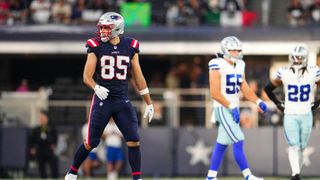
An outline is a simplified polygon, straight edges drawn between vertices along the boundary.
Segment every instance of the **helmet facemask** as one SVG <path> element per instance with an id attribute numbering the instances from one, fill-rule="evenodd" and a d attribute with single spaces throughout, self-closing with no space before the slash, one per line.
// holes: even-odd
<path id="1" fill-rule="evenodd" d="M 97 25 L 98 29 L 98 34 L 103 42 L 106 42 L 111 39 L 112 29 L 113 25 Z"/>
<path id="2" fill-rule="evenodd" d="M 225 59 L 229 59 L 230 60 L 234 63 L 238 60 L 241 60 L 243 57 L 242 48 L 242 44 L 240 40 L 236 37 L 234 36 L 230 36 L 225 38 L 221 41 L 221 50 Z M 238 51 L 238 53 L 237 55 L 233 55 L 229 52 L 231 51 Z"/>

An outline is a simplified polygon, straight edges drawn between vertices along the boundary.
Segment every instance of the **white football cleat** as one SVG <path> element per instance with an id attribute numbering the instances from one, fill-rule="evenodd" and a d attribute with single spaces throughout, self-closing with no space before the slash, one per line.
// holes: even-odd
<path id="1" fill-rule="evenodd" d="M 207 176 L 206 180 L 219 180 L 215 177 L 212 177 L 208 178 Z"/>
<path id="2" fill-rule="evenodd" d="M 265 180 L 262 178 L 260 178 L 253 175 L 250 175 L 246 177 L 246 180 Z"/>
<path id="3" fill-rule="evenodd" d="M 65 180 L 76 180 L 77 179 L 77 175 L 71 174 L 72 173 L 67 173 L 65 177 Z"/>

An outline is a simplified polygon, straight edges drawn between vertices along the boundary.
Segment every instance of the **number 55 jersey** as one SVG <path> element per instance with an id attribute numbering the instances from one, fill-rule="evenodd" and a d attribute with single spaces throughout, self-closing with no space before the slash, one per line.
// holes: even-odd
<path id="1" fill-rule="evenodd" d="M 284 112 L 287 114 L 308 114 L 311 110 L 311 104 L 314 100 L 314 91 L 315 85 L 320 79 L 320 69 L 316 66 L 308 66 L 304 69 L 300 69 L 298 70 L 291 67 L 283 67 L 278 70 L 277 74 L 277 78 L 282 81 L 285 95 L 285 108 Z"/>
<path id="2" fill-rule="evenodd" d="M 97 61 L 95 73 L 96 82 L 100 85 L 106 87 L 110 91 L 107 99 L 128 99 L 128 78 L 127 73 L 131 66 L 131 60 L 135 54 L 135 53 L 139 53 L 139 42 L 134 39 L 126 37 L 121 37 L 119 42 L 116 46 L 108 42 L 103 42 L 95 38 L 88 39 L 86 47 L 87 47 L 87 53 L 93 53 L 97 56 Z"/>
<path id="3" fill-rule="evenodd" d="M 239 107 L 239 99 L 240 101 L 239 93 L 241 84 L 243 81 L 243 77 L 242 77 L 245 71 L 245 64 L 243 60 L 237 60 L 235 64 L 233 66 L 224 59 L 219 57 L 219 58 L 212 59 L 209 63 L 209 70 L 218 70 L 220 74 L 220 90 L 222 95 L 231 103 Z M 219 102 L 215 101 L 214 102 L 214 108 L 222 106 Z"/>

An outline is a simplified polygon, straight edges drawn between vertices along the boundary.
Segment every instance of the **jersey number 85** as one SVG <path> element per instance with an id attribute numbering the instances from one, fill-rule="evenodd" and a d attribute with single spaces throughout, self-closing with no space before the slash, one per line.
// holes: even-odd
<path id="1" fill-rule="evenodd" d="M 129 57 L 127 56 L 115 56 L 117 57 L 111 56 L 109 56 L 105 55 L 107 56 L 102 56 L 100 60 L 101 72 L 101 77 L 108 80 L 112 79 L 115 77 L 120 80 L 125 80 L 127 76 L 127 69 L 129 61 Z"/>

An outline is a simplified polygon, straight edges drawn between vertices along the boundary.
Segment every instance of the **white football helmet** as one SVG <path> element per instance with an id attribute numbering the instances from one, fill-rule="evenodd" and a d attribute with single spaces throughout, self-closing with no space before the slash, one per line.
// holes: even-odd
<path id="1" fill-rule="evenodd" d="M 108 13 L 104 13 L 99 19 L 98 24 L 97 22 L 98 31 L 97 33 L 101 40 L 101 41 L 106 42 L 115 37 L 119 35 L 124 33 L 124 19 L 120 14 L 113 12 L 106 12 Z M 112 30 L 106 33 L 102 33 L 101 28 L 106 26 L 108 27 Z"/>
<path id="2" fill-rule="evenodd" d="M 308 50 L 304 47 L 300 46 L 296 46 L 291 52 L 289 55 L 289 61 L 291 64 L 291 66 L 297 67 L 301 68 L 307 66 L 308 60 Z"/>
<path id="3" fill-rule="evenodd" d="M 232 61 L 235 62 L 238 60 L 243 58 L 242 49 L 242 44 L 240 40 L 237 37 L 233 36 L 227 36 L 229 37 L 225 37 L 221 42 L 221 50 L 223 54 L 223 57 Z M 240 51 L 238 55 L 236 56 L 235 57 L 230 54 L 229 50 L 235 50 Z"/>

